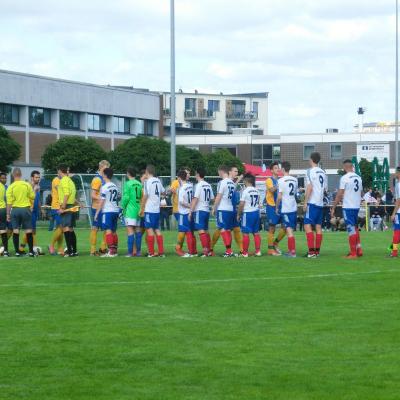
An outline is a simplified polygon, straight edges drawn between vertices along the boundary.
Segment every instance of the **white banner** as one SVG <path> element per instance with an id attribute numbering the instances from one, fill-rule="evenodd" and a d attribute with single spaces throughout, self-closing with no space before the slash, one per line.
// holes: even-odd
<path id="1" fill-rule="evenodd" d="M 384 158 L 387 158 L 390 164 L 390 147 L 389 143 L 367 143 L 363 144 L 357 144 L 357 158 L 359 162 L 363 158 L 369 161 L 373 161 L 374 157 L 377 157 L 379 163 L 383 163 Z"/>

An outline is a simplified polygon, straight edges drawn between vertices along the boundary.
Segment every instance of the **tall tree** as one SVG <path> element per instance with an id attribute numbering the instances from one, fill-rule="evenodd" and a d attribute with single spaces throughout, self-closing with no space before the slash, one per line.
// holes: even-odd
<path id="1" fill-rule="evenodd" d="M 206 167 L 206 174 L 210 176 L 216 176 L 218 173 L 218 167 L 221 165 L 234 166 L 238 167 L 239 173 L 244 173 L 244 168 L 242 163 L 240 159 L 234 156 L 226 149 L 222 149 L 213 153 L 207 154 L 204 156 Z"/>
<path id="2" fill-rule="evenodd" d="M 9 134 L 7 130 L 4 127 L 0 126 L 0 171 L 5 172 L 9 172 L 10 168 L 9 168 L 11 164 L 19 158 L 21 154 L 21 148 L 20 144 L 15 141 Z"/>

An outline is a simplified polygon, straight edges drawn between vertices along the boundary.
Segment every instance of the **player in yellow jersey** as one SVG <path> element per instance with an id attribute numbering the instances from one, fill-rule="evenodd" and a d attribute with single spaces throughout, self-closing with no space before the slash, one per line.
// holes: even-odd
<path id="1" fill-rule="evenodd" d="M 269 226 L 268 241 L 268 255 L 277 256 L 281 255 L 278 245 L 280 241 L 284 238 L 286 234 L 285 229 L 281 226 L 278 236 L 274 239 L 274 237 L 276 230 L 276 225 L 281 224 L 281 215 L 276 213 L 276 202 L 278 194 L 278 182 L 279 176 L 278 176 L 280 168 L 278 162 L 273 162 L 270 166 L 270 170 L 273 176 L 266 178 L 266 212 Z"/>
<path id="2" fill-rule="evenodd" d="M 91 208 L 92 222 L 92 226 L 90 234 L 90 255 L 93 256 L 99 255 L 96 250 L 97 242 L 97 234 L 99 230 L 102 231 L 102 214 L 100 210 L 97 220 L 93 219 L 97 211 L 101 205 L 101 199 L 100 195 L 101 187 L 104 185 L 103 170 L 110 167 L 110 163 L 106 160 L 99 161 L 99 167 L 98 171 L 96 175 L 92 180 L 91 185 L 91 197 L 92 203 Z M 106 253 L 107 247 L 105 240 L 105 235 L 103 234 L 99 252 L 103 254 Z"/>
<path id="3" fill-rule="evenodd" d="M 7 177 L 6 173 L 1 172 L 0 175 L 0 234 L 2 242 L 3 247 L 3 251 L 2 255 L 9 258 L 8 245 L 8 233 L 7 212 L 6 193 L 7 185 L 6 187 Z"/>
<path id="4" fill-rule="evenodd" d="M 51 218 L 53 218 L 55 228 L 52 237 L 50 244 L 48 247 L 50 255 L 64 255 L 63 246 L 63 231 L 61 225 L 60 208 L 60 204 L 58 194 L 58 188 L 60 184 L 60 176 L 56 176 L 52 181 L 51 186 L 51 193 L 52 197 L 51 208 Z M 57 252 L 55 248 L 57 242 Z"/>

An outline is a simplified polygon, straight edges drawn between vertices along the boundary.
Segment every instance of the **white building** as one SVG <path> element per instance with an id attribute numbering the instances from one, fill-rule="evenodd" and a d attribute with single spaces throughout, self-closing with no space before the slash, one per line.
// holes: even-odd
<path id="1" fill-rule="evenodd" d="M 235 94 L 229 95 L 221 93 L 219 94 L 199 93 L 196 91 L 193 93 L 186 93 L 180 90 L 176 95 L 176 121 L 177 127 L 188 128 L 226 132 L 241 131 L 245 132 L 254 131 L 253 134 L 268 135 L 268 92 L 257 93 Z M 170 126 L 170 93 L 166 92 L 163 94 L 164 124 Z"/>

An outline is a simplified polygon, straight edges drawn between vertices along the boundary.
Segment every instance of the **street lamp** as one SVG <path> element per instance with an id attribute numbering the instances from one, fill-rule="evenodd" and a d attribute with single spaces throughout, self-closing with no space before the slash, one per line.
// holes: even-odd
<path id="1" fill-rule="evenodd" d="M 174 0 L 170 0 L 170 107 L 171 111 L 170 134 L 170 154 L 171 180 L 175 179 L 176 171 L 176 126 L 175 122 L 176 116 L 176 107 L 175 84 L 175 13 Z"/>

